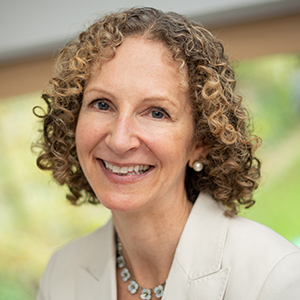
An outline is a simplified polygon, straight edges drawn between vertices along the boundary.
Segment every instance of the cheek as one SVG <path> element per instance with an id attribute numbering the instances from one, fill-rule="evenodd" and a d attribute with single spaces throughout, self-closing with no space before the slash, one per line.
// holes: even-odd
<path id="1" fill-rule="evenodd" d="M 173 131 L 166 131 L 161 135 L 156 133 L 154 136 L 152 132 L 153 139 L 148 144 L 152 150 L 156 152 L 156 156 L 158 156 L 164 163 L 176 168 L 180 165 L 185 166 L 189 158 L 191 150 L 191 135 L 184 130 Z"/>
<path id="2" fill-rule="evenodd" d="M 88 121 L 86 118 L 80 118 L 78 122 L 76 130 L 75 137 L 77 152 L 79 156 L 83 154 L 87 151 L 90 151 L 96 142 L 96 138 L 98 134 L 95 126 L 93 126 L 93 122 Z"/>

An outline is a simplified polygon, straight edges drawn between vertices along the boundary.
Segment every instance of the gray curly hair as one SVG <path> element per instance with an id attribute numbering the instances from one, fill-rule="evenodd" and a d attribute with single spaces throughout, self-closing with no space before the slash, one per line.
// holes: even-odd
<path id="1" fill-rule="evenodd" d="M 260 176 L 260 161 L 253 155 L 260 144 L 260 138 L 251 135 L 247 111 L 241 105 L 242 98 L 235 94 L 235 75 L 226 58 L 222 44 L 215 39 L 209 31 L 199 24 L 173 12 L 166 13 L 152 8 L 133 8 L 104 16 L 64 47 L 58 57 L 56 64 L 56 76 L 50 80 L 48 88 L 42 96 L 47 104 L 47 111 L 41 115 L 35 112 L 43 121 L 42 137 L 37 144 L 42 150 L 37 159 L 37 166 L 43 170 L 50 170 L 58 184 L 67 184 L 71 192 L 67 197 L 74 205 L 85 201 L 95 204 L 99 202 L 81 170 L 76 151 L 75 134 L 76 126 L 82 102 L 83 93 L 95 65 L 103 60 L 112 59 L 124 38 L 131 36 L 139 36 L 162 43 L 171 51 L 174 60 L 180 63 L 181 68 L 185 67 L 188 72 L 188 89 L 193 110 L 194 128 L 194 141 L 210 146 L 210 151 L 207 158 L 203 160 L 204 168 L 199 174 L 187 166 L 185 183 L 188 199 L 193 202 L 200 191 L 208 192 L 214 199 L 227 207 L 229 214 L 237 214 L 240 205 L 251 206 L 255 203 L 251 196 L 257 187 L 257 181 Z"/>

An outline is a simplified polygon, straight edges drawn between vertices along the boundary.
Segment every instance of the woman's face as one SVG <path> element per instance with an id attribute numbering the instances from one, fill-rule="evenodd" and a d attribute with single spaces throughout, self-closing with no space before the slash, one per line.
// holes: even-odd
<path id="1" fill-rule="evenodd" d="M 187 75 L 178 72 L 178 64 L 174 62 L 168 50 L 164 45 L 136 37 L 125 39 L 122 45 L 118 47 L 115 57 L 111 60 L 103 62 L 101 69 L 93 73 L 85 90 L 76 132 L 76 142 L 79 161 L 87 179 L 101 203 L 113 211 L 131 211 L 171 202 L 186 200 L 184 181 L 186 165 L 189 160 L 193 161 L 199 158 L 202 151 L 201 147 L 196 147 L 192 144 L 193 130 L 192 112 L 188 99 L 188 95 L 180 85 Z"/>

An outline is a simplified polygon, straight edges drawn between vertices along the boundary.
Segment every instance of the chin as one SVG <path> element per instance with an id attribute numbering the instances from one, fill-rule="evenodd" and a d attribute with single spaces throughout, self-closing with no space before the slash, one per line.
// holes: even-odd
<path id="1" fill-rule="evenodd" d="M 103 205 L 108 209 L 115 212 L 129 212 L 137 210 L 142 206 L 143 206 L 143 203 L 137 199 L 132 195 L 121 195 L 111 194 L 111 193 L 108 195 L 102 195 L 98 197 L 98 198 L 102 205 Z"/>

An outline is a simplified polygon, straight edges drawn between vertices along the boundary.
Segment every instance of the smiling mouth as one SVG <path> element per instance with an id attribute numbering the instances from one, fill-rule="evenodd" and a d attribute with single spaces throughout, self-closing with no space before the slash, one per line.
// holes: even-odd
<path id="1" fill-rule="evenodd" d="M 103 160 L 102 161 L 106 169 L 111 172 L 115 174 L 124 176 L 129 175 L 138 175 L 142 174 L 146 172 L 150 169 L 150 165 L 137 165 L 122 167 L 116 166 Z"/>

